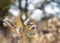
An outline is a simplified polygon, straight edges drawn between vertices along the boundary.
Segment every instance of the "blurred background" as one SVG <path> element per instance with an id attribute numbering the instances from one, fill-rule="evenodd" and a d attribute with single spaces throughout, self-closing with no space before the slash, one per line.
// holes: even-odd
<path id="1" fill-rule="evenodd" d="M 0 43 L 60 43 L 60 0 L 0 0 Z"/>

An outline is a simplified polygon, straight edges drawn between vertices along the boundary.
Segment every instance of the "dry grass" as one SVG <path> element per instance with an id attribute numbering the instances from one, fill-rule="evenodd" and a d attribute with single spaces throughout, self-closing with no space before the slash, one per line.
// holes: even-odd
<path id="1" fill-rule="evenodd" d="M 42 21 L 42 22 L 37 24 L 37 27 L 33 30 L 28 29 L 30 28 L 30 25 L 24 26 L 24 27 L 23 31 L 20 31 L 19 34 L 15 33 L 16 37 L 14 37 L 13 38 L 12 33 L 15 34 L 12 32 L 9 33 L 9 37 L 7 38 L 2 38 L 4 37 L 3 34 L 3 33 L 0 32 L 1 34 L 0 33 L 0 42 L 2 43 L 60 43 L 60 25 L 58 19 L 59 18 L 54 17 L 46 21 Z M 2 39 L 4 41 L 2 42 L 1 41 Z M 19 23 L 17 25 L 21 26 L 19 24 Z M 32 26 L 33 26 L 33 25 L 32 24 Z M 22 25 L 22 27 L 23 27 L 23 26 Z M 2 37 L 1 35 L 2 34 Z"/>

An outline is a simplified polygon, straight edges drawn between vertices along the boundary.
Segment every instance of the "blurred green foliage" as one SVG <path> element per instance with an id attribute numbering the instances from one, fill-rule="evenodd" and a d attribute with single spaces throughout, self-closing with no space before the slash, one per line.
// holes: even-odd
<path id="1" fill-rule="evenodd" d="M 0 7 L 3 11 L 8 10 L 10 6 L 13 2 L 15 0 L 0 0 Z"/>
<path id="2" fill-rule="evenodd" d="M 13 4 L 15 0 L 0 0 L 0 19 L 5 17 L 7 15 L 6 11 L 7 13 L 10 7 L 12 3 Z"/>

